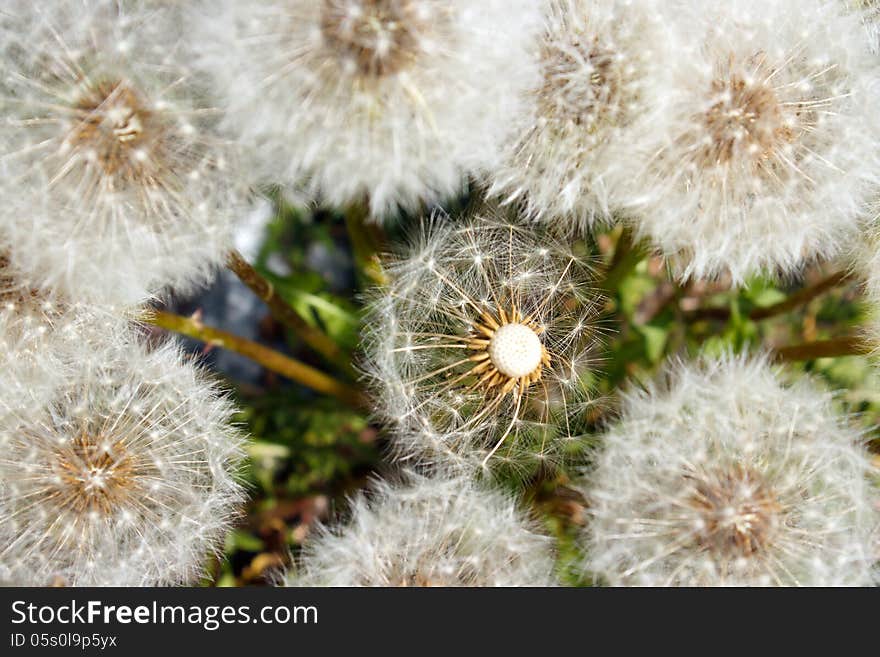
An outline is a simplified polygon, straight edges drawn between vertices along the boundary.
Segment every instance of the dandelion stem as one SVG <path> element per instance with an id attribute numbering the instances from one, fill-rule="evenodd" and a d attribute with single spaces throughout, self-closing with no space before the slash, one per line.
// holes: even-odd
<path id="1" fill-rule="evenodd" d="M 255 294 L 265 303 L 274 318 L 289 329 L 307 345 L 331 362 L 342 367 L 346 372 L 350 372 L 351 368 L 348 358 L 339 345 L 323 332 L 309 324 L 278 294 L 271 282 L 264 277 L 236 250 L 232 250 L 227 257 L 227 267 Z"/>
<path id="2" fill-rule="evenodd" d="M 802 361 L 815 359 L 853 355 L 862 355 L 872 352 L 871 347 L 861 338 L 857 336 L 849 336 L 840 338 L 811 342 L 779 348 L 774 353 L 776 360 L 783 362 Z"/>
<path id="3" fill-rule="evenodd" d="M 749 318 L 753 321 L 759 321 L 780 315 L 795 310 L 827 292 L 854 279 L 854 273 L 847 271 L 838 271 L 809 286 L 803 288 L 795 292 L 783 300 L 770 306 L 754 308 L 749 314 Z M 724 321 L 730 319 L 730 310 L 726 308 L 698 308 L 687 315 L 690 320 L 710 319 Z"/>
<path id="4" fill-rule="evenodd" d="M 369 211 L 366 202 L 352 203 L 345 211 L 345 221 L 355 261 L 359 272 L 369 282 L 381 286 L 387 284 L 387 279 L 382 269 L 378 254 L 384 240 L 381 231 L 378 226 L 367 222 Z"/>
<path id="5" fill-rule="evenodd" d="M 834 288 L 853 280 L 853 272 L 845 271 L 838 271 L 826 277 L 814 284 L 803 288 L 792 294 L 786 299 L 778 303 L 762 308 L 755 308 L 750 314 L 750 320 L 761 320 L 788 312 L 808 303 L 817 297 Z"/>
<path id="6" fill-rule="evenodd" d="M 221 330 L 204 325 L 196 318 L 182 316 L 159 310 L 150 310 L 143 319 L 154 325 L 240 354 L 258 363 L 267 369 L 277 373 L 320 393 L 332 396 L 350 406 L 357 408 L 364 408 L 364 399 L 358 390 L 331 377 L 325 373 L 260 344 Z"/>
<path id="7" fill-rule="evenodd" d="M 644 245 L 635 243 L 631 229 L 625 227 L 618 240 L 614 255 L 601 285 L 604 290 L 610 292 L 615 290 L 620 283 L 647 255 L 647 251 Z"/>

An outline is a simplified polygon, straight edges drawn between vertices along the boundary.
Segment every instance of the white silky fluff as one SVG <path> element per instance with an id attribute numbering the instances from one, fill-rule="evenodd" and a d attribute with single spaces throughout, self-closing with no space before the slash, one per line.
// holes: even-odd
<path id="1" fill-rule="evenodd" d="M 860 221 L 880 177 L 880 60 L 868 49 L 858 14 L 848 12 L 840 0 L 734 0 L 722 3 L 679 0 L 662 5 L 680 29 L 682 42 L 673 61 L 667 128 L 656 132 L 650 160 L 630 177 L 638 234 L 650 239 L 671 260 L 679 277 L 715 277 L 728 272 L 735 285 L 758 273 L 793 275 L 809 261 L 836 256 L 861 227 Z M 732 91 L 731 81 L 747 85 L 741 95 Z M 763 98 L 763 111 L 751 112 Z"/>
<path id="2" fill-rule="evenodd" d="M 880 4 L 875 0 L 845 0 L 846 6 L 853 12 L 861 18 L 869 41 L 869 47 L 873 53 L 880 54 Z"/>
<path id="3" fill-rule="evenodd" d="M 79 300 L 111 304 L 135 304 L 170 287 L 182 292 L 205 282 L 225 259 L 231 227 L 246 197 L 243 180 L 230 144 L 212 135 L 217 113 L 204 105 L 204 87 L 189 67 L 192 56 L 183 46 L 175 10 L 148 2 L 114 2 L 110 0 L 53 0 L 37 3 L 14 0 L 5 4 L 0 15 L 0 144 L 0 194 L 5 199 L 0 212 L 0 241 L 13 246 L 8 257 L 40 287 Z"/>
<path id="4" fill-rule="evenodd" d="M 670 113 L 664 108 L 669 99 L 671 59 L 677 56 L 674 25 L 653 0 L 549 0 L 546 5 L 546 26 L 535 56 L 542 74 L 525 93 L 524 107 L 514 122 L 505 145 L 503 163 L 493 172 L 491 192 L 510 202 L 521 201 L 527 216 L 564 229 L 588 230 L 598 223 L 611 221 L 613 212 L 628 205 L 632 174 L 650 154 L 645 147 L 653 144 L 656 133 L 668 133 Z"/>
<path id="5" fill-rule="evenodd" d="M 411 245 L 386 261 L 389 283 L 372 298 L 362 333 L 366 359 L 363 366 L 373 387 L 376 416 L 389 424 L 395 455 L 404 462 L 472 468 L 479 465 L 503 466 L 519 474 L 539 464 L 550 465 L 580 440 L 575 419 L 589 402 L 588 375 L 596 360 L 601 337 L 596 318 L 600 296 L 592 286 L 594 274 L 588 263 L 576 257 L 565 244 L 541 233 L 490 215 L 474 217 L 457 226 L 440 215 L 425 225 Z M 528 386 L 518 404 L 513 394 L 496 397 L 498 387 L 487 391 L 478 381 L 481 376 L 466 374 L 475 363 L 467 359 L 472 352 L 461 346 L 474 332 L 473 321 L 480 321 L 481 310 L 497 316 L 500 309 L 509 311 L 512 299 L 520 312 L 541 327 L 539 338 L 552 359 L 539 381 Z"/>
<path id="6" fill-rule="evenodd" d="M 378 481 L 368 497 L 360 494 L 352 500 L 350 521 L 343 525 L 319 528 L 319 534 L 307 541 L 297 568 L 287 576 L 287 585 L 295 586 L 550 586 L 555 584 L 553 574 L 554 562 L 550 539 L 537 533 L 509 495 L 481 487 L 466 479 L 431 479 L 413 475 L 409 483 L 394 486 Z"/>
<path id="7" fill-rule="evenodd" d="M 786 386 L 776 378 L 766 359 L 729 356 L 693 364 L 673 362 L 661 381 L 624 394 L 622 420 L 605 434 L 592 471 L 582 485 L 589 502 L 591 519 L 584 536 L 588 552 L 587 568 L 611 585 L 678 586 L 760 585 L 863 586 L 875 582 L 880 511 L 876 469 L 865 447 L 863 436 L 835 411 L 832 396 L 803 379 Z M 724 481 L 723 473 L 748 473 L 736 487 L 726 486 L 743 506 L 758 496 L 770 510 L 762 527 L 760 513 L 750 515 L 748 506 L 715 508 L 719 515 L 708 516 L 699 504 L 725 505 L 725 497 L 712 498 L 711 482 Z M 707 522 L 725 523 L 728 518 L 739 518 L 741 536 L 754 535 L 756 549 L 748 553 L 729 544 L 733 534 L 720 532 L 710 544 L 705 537 Z"/>
<path id="8" fill-rule="evenodd" d="M 150 351 L 136 342 L 126 328 L 117 324 L 113 334 L 107 326 L 98 334 L 82 331 L 78 342 L 68 341 L 56 356 L 65 370 L 48 395 L 43 389 L 18 411 L 0 407 L 0 579 L 21 585 L 130 586 L 193 584 L 201 572 L 206 555 L 221 548 L 224 535 L 243 497 L 236 473 L 243 455 L 241 434 L 230 423 L 233 407 L 199 369 L 183 361 L 180 349 L 169 343 Z"/>
<path id="9" fill-rule="evenodd" d="M 527 53 L 539 24 L 538 3 L 528 0 L 274 0 L 270 2 L 205 2 L 200 11 L 192 13 L 192 25 L 202 52 L 201 65 L 214 76 L 228 113 L 223 124 L 253 151 L 262 180 L 305 189 L 338 207 L 367 197 L 375 220 L 458 193 L 467 175 L 493 165 L 507 121 L 519 101 L 516 92 L 537 73 Z M 360 20 L 375 16 L 392 16 L 390 20 Z M 380 53 L 370 60 L 363 54 L 370 52 Z"/>

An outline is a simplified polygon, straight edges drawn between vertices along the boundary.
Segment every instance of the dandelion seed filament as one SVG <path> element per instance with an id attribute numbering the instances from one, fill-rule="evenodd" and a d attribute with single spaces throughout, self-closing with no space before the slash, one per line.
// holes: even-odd
<path id="1" fill-rule="evenodd" d="M 406 0 L 366 0 L 357 4 L 341 3 L 336 0 L 325 0 L 320 23 L 322 35 L 328 47 L 351 61 L 359 74 L 365 77 L 382 77 L 395 74 L 407 67 L 419 53 L 421 33 L 427 30 L 428 25 L 417 10 L 416 3 Z"/>
<path id="2" fill-rule="evenodd" d="M 792 143 L 809 122 L 809 116 L 799 108 L 804 103 L 796 103 L 792 106 L 783 106 L 771 80 L 773 72 L 764 62 L 763 56 L 755 56 L 751 64 L 741 69 L 735 67 L 731 57 L 729 71 L 712 81 L 712 102 L 703 119 L 710 138 L 699 156 L 706 166 L 742 164 L 754 170 L 771 169 L 788 144 Z"/>
<path id="3" fill-rule="evenodd" d="M 79 153 L 85 160 L 95 162 L 104 174 L 120 187 L 131 183 L 152 184 L 159 173 L 162 139 L 165 129 L 158 114 L 150 109 L 145 98 L 132 86 L 125 82 L 104 80 L 86 87 L 73 105 L 73 116 L 67 137 L 62 147 Z"/>
<path id="4" fill-rule="evenodd" d="M 782 511 L 782 507 L 771 489 L 763 482 L 763 478 L 757 473 L 740 466 L 734 466 L 696 479 L 694 493 L 690 500 L 702 522 L 697 534 L 699 544 L 723 557 L 748 557 L 762 550 L 772 539 Z"/>
<path id="5" fill-rule="evenodd" d="M 156 469 L 133 457 L 122 441 L 113 441 L 103 436 L 91 434 L 84 431 L 56 450 L 53 455 L 54 462 L 51 466 L 57 475 L 55 490 L 48 493 L 61 510 L 80 517 L 91 512 L 97 512 L 106 516 L 114 515 L 135 505 L 135 500 L 144 493 L 139 482 L 145 478 L 155 478 L 158 473 L 149 471 Z"/>

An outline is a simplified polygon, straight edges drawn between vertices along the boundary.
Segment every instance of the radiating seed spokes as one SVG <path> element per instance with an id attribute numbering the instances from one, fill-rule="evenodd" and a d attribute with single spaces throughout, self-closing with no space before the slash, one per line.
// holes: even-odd
<path id="1" fill-rule="evenodd" d="M 71 115 L 62 144 L 62 151 L 71 153 L 96 167 L 112 188 L 123 188 L 130 184 L 148 186 L 157 185 L 167 164 L 163 151 L 170 136 L 169 127 L 145 96 L 131 82 L 113 78 L 103 78 L 84 84 L 72 104 Z"/>

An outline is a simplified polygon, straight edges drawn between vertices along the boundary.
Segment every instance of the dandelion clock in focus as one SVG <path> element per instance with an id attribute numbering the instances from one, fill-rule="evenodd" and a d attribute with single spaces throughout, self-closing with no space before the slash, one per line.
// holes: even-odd
<path id="1" fill-rule="evenodd" d="M 0 411 L 0 580 L 23 585 L 105 585 L 128 586 L 191 584 L 199 577 L 208 554 L 218 550 L 243 495 L 235 476 L 243 455 L 241 435 L 230 423 L 233 407 L 199 369 L 183 362 L 178 347 L 167 345 L 149 350 L 137 343 L 123 326 L 114 334 L 90 335 L 83 332 L 78 346 L 62 354 L 69 366 L 67 379 L 20 411 Z"/>
<path id="2" fill-rule="evenodd" d="M 412 481 L 396 487 L 379 481 L 368 496 L 360 495 L 352 501 L 351 521 L 338 527 L 322 527 L 319 534 L 310 539 L 297 569 L 288 576 L 288 585 L 298 586 L 554 586 L 552 541 L 538 533 L 510 497 L 500 492 L 482 488 L 467 479 L 411 477 Z"/>
<path id="3" fill-rule="evenodd" d="M 880 178 L 880 123 L 876 110 L 880 97 L 876 71 L 877 55 L 870 52 L 859 17 L 836 0 L 735 0 L 723 3 L 685 2 L 664 3 L 663 10 L 673 15 L 685 41 L 674 57 L 669 101 L 666 108 L 671 129 L 656 132 L 652 159 L 631 177 L 632 198 L 642 203 L 636 228 L 670 258 L 680 278 L 712 278 L 727 274 L 738 284 L 756 273 L 795 275 L 809 262 L 834 257 L 845 250 L 847 241 L 856 237 Z"/>
<path id="4" fill-rule="evenodd" d="M 835 411 L 833 397 L 805 379 L 786 386 L 775 376 L 765 358 L 729 357 L 692 364 L 671 364 L 663 381 L 625 395 L 621 420 L 604 437 L 585 487 L 592 519 L 585 533 L 589 570 L 611 585 L 672 586 L 867 586 L 875 583 L 880 502 L 875 483 L 878 473 L 868 453 L 862 433 Z"/>
<path id="5" fill-rule="evenodd" d="M 366 367 L 375 390 L 377 413 L 390 424 L 397 456 L 406 461 L 481 466 L 505 465 L 517 471 L 553 462 L 579 441 L 574 419 L 589 401 L 589 372 L 596 359 L 599 340 L 596 317 L 599 302 L 590 265 L 559 242 L 494 217 L 477 217 L 459 225 L 448 224 L 437 216 L 407 252 L 388 264 L 389 287 L 374 299 L 365 323 Z"/>
<path id="6" fill-rule="evenodd" d="M 134 304 L 171 286 L 183 293 L 208 279 L 214 266 L 224 263 L 231 224 L 245 199 L 242 171 L 235 170 L 229 145 L 211 134 L 216 112 L 204 105 L 202 86 L 186 64 L 193 59 L 183 46 L 172 10 L 151 2 L 53 1 L 36 3 L 15 1 L 5 4 L 0 19 L 0 103 L 5 117 L 0 126 L 3 174 L 0 188 L 4 201 L 0 222 L 0 241 L 13 246 L 7 255 L 13 264 L 31 275 L 34 285 L 77 300 L 111 304 Z"/>
<path id="7" fill-rule="evenodd" d="M 368 199 L 374 219 L 392 215 L 400 208 L 411 210 L 459 193 L 468 175 L 494 164 L 508 117 L 518 102 L 517 91 L 536 74 L 528 52 L 539 25 L 539 3 L 524 0 L 275 0 L 268 2 L 208 2 L 191 18 L 201 43 L 200 63 L 213 76 L 228 113 L 223 124 L 241 143 L 251 146 L 262 181 L 307 189 L 331 205 L 344 206 Z"/>

